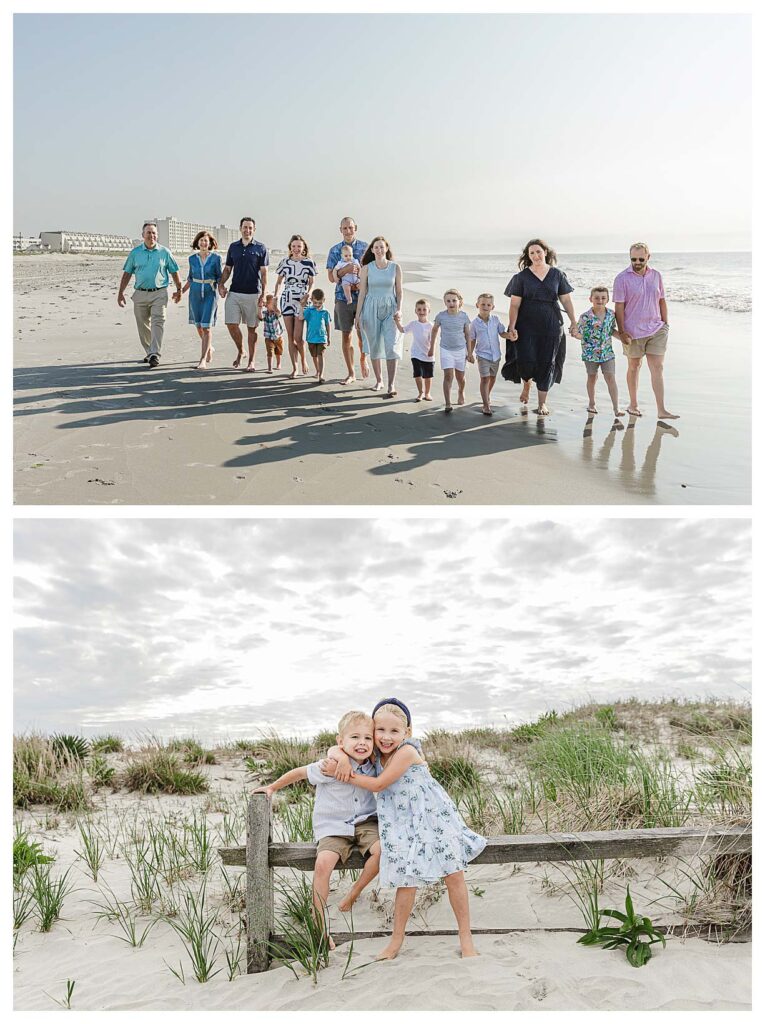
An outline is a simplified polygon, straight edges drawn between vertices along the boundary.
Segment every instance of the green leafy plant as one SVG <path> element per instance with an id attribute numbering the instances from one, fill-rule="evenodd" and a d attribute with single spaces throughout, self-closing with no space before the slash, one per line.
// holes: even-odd
<path id="1" fill-rule="evenodd" d="M 206 907 L 206 885 L 204 881 L 198 892 L 187 891 L 182 894 L 182 906 L 179 907 L 177 919 L 165 917 L 167 922 L 181 938 L 192 965 L 195 978 L 198 982 L 205 983 L 220 972 L 221 968 L 214 969 L 222 942 L 215 931 L 217 916 L 214 911 L 208 911 Z M 177 978 L 182 979 L 171 967 Z"/>
<path id="2" fill-rule="evenodd" d="M 116 769 L 109 765 L 105 757 L 99 754 L 92 754 L 86 763 L 86 769 L 95 787 L 104 787 L 112 784 L 116 773 Z"/>
<path id="3" fill-rule="evenodd" d="M 76 857 L 82 861 L 87 868 L 95 883 L 98 879 L 98 874 L 106 854 L 106 850 L 97 831 L 90 822 L 86 823 L 78 819 L 77 824 L 82 844 L 82 848 L 75 851 Z"/>
<path id="4" fill-rule="evenodd" d="M 52 748 L 59 761 L 64 764 L 80 763 L 84 762 L 88 755 L 90 750 L 88 741 L 84 738 L 76 735 L 66 734 L 56 734 L 51 739 Z"/>
<path id="5" fill-rule="evenodd" d="M 91 742 L 91 751 L 93 754 L 98 753 L 102 754 L 109 753 L 121 753 L 124 749 L 124 742 L 120 737 L 109 734 L 104 736 L 94 738 Z"/>
<path id="6" fill-rule="evenodd" d="M 69 869 L 58 879 L 52 880 L 50 876 L 51 866 L 35 864 L 31 870 L 31 890 L 36 904 L 35 913 L 40 924 L 40 931 L 49 932 L 53 924 L 60 916 L 65 897 L 72 891 L 73 885 L 68 881 Z"/>
<path id="7" fill-rule="evenodd" d="M 64 997 L 60 999 L 49 995 L 47 992 L 46 995 L 56 1003 L 67 1010 L 71 1009 L 71 1001 L 76 983 L 76 981 L 71 979 L 67 979 L 66 984 L 66 993 Z"/>
<path id="8" fill-rule="evenodd" d="M 272 958 L 289 967 L 295 977 L 300 977 L 294 965 L 299 964 L 316 985 L 319 971 L 329 965 L 329 945 L 328 940 L 329 916 L 326 904 L 322 908 L 321 914 L 317 913 L 313 903 L 312 886 L 301 876 L 296 880 L 281 879 L 276 886 L 280 904 L 279 941 L 268 943 Z"/>
<path id="9" fill-rule="evenodd" d="M 54 857 L 44 853 L 42 846 L 39 842 L 30 839 L 30 834 L 25 831 L 17 824 L 13 842 L 13 873 L 14 887 L 15 889 L 30 867 L 36 864 L 48 864 L 53 862 Z"/>
<path id="10" fill-rule="evenodd" d="M 128 904 L 118 899 L 110 889 L 102 890 L 103 902 L 90 901 L 98 908 L 97 919 L 117 924 L 121 933 L 115 936 L 134 948 L 142 947 L 148 934 L 156 923 L 157 919 L 153 919 L 142 929 L 138 926 L 136 916 Z"/>
<path id="11" fill-rule="evenodd" d="M 603 909 L 600 913 L 600 917 L 610 917 L 620 922 L 619 926 L 598 926 L 591 929 L 577 940 L 581 945 L 600 945 L 605 949 L 624 947 L 628 962 L 634 967 L 642 967 L 652 956 L 652 946 L 660 942 L 664 948 L 666 944 L 665 937 L 655 928 L 649 918 L 635 912 L 628 884 L 624 912 L 613 909 Z"/>

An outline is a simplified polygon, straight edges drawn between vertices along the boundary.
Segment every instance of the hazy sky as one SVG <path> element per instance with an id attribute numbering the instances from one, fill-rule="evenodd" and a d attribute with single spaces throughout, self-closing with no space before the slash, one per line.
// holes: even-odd
<path id="1" fill-rule="evenodd" d="M 411 705 L 416 730 L 512 724 L 589 700 L 713 696 L 746 700 L 750 694 L 750 526 L 745 520 L 608 520 L 533 523 L 459 519 L 185 520 L 16 520 L 15 729 L 132 735 L 144 729 L 166 736 L 193 733 L 204 739 L 247 736 L 273 725 L 283 733 L 315 733 L 352 707 L 369 708 L 383 696 L 397 695 Z"/>
<path id="2" fill-rule="evenodd" d="M 319 251 L 335 240 L 341 215 L 354 214 L 365 238 L 382 231 L 402 254 L 451 251 L 515 252 L 529 236 L 541 234 L 563 251 L 622 249 L 635 237 L 650 237 L 654 250 L 749 248 L 751 19 L 748 15 L 517 15 L 346 15 L 16 15 L 15 20 L 15 230 L 27 234 L 60 229 L 137 233 L 146 215 L 235 225 L 243 214 L 255 215 L 259 239 L 283 249 L 291 232 L 300 231 Z"/>

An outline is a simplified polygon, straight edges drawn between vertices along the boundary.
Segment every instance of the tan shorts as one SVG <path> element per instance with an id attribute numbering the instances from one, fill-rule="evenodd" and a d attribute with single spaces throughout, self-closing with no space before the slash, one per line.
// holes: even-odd
<path id="1" fill-rule="evenodd" d="M 483 378 L 488 377 L 496 377 L 499 370 L 499 360 L 489 360 L 482 357 L 478 356 L 477 361 L 479 376 Z"/>
<path id="2" fill-rule="evenodd" d="M 281 337 L 278 339 L 265 339 L 266 350 L 269 355 L 273 355 L 276 354 L 280 356 L 283 354 L 283 342 Z"/>
<path id="3" fill-rule="evenodd" d="M 237 293 L 229 291 L 225 299 L 224 311 L 226 324 L 235 324 L 246 323 L 249 328 L 257 328 L 260 322 L 258 302 L 259 297 L 258 293 L 253 294 Z"/>
<path id="4" fill-rule="evenodd" d="M 653 334 L 644 338 L 633 338 L 629 344 L 623 344 L 624 355 L 630 358 L 641 358 L 647 354 L 663 354 L 666 352 L 668 339 L 668 325 L 665 324 Z"/>
<path id="5" fill-rule="evenodd" d="M 355 836 L 328 836 L 319 840 L 317 847 L 317 854 L 327 849 L 338 854 L 343 865 L 347 860 L 354 848 L 358 849 L 364 857 L 369 855 L 371 847 L 379 841 L 378 819 L 368 819 L 355 826 Z"/>

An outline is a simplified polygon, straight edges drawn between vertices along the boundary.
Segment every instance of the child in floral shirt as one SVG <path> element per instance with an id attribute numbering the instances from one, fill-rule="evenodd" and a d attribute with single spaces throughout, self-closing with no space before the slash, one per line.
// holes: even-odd
<path id="1" fill-rule="evenodd" d="M 619 418 L 625 414 L 619 408 L 615 369 L 615 356 L 611 342 L 612 335 L 622 338 L 617 329 L 615 315 L 607 306 L 609 299 L 609 290 L 604 286 L 597 286 L 592 289 L 590 294 L 591 308 L 579 317 L 576 328 L 570 333 L 582 342 L 582 358 L 585 364 L 587 377 L 588 412 L 593 414 L 598 412 L 595 403 L 595 388 L 598 370 L 600 368 L 607 386 L 613 406 L 614 415 Z"/>

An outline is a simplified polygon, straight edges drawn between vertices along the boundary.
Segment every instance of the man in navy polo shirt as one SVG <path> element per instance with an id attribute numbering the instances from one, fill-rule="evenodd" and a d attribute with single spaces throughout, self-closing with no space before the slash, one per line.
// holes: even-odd
<path id="1" fill-rule="evenodd" d="M 167 289 L 169 282 L 168 274 L 172 275 L 176 288 L 173 299 L 177 303 L 181 301 L 182 287 L 177 264 L 170 250 L 158 244 L 158 232 L 156 222 L 145 222 L 142 231 L 143 242 L 129 253 L 124 266 L 117 297 L 118 305 L 123 308 L 126 304 L 125 291 L 131 276 L 135 275 L 135 288 L 132 297 L 140 341 L 146 354 L 143 361 L 153 368 L 159 366 L 168 299 Z"/>
<path id="2" fill-rule="evenodd" d="M 232 366 L 239 368 L 243 357 L 243 339 L 239 323 L 246 322 L 248 333 L 248 363 L 245 371 L 254 372 L 254 360 L 260 309 L 264 302 L 267 278 L 268 252 L 265 246 L 254 239 L 255 221 L 250 217 L 243 217 L 240 222 L 241 239 L 229 246 L 224 268 L 219 284 L 219 295 L 225 298 L 225 323 L 237 349 L 237 356 Z M 226 290 L 225 283 L 233 271 L 233 275 L 230 290 Z"/>
<path id="3" fill-rule="evenodd" d="M 334 268 L 341 259 L 341 250 L 344 245 L 348 245 L 352 248 L 354 258 L 360 262 L 367 248 L 367 243 L 356 239 L 357 226 L 352 217 L 344 217 L 340 223 L 340 229 L 344 239 L 332 247 L 328 254 L 326 266 L 330 282 L 335 283 L 334 327 L 342 334 L 342 350 L 347 369 L 347 377 L 340 383 L 349 384 L 355 380 L 354 359 L 352 334 L 358 301 L 347 302 L 343 292 L 341 279 L 345 274 L 354 271 L 352 266 L 335 271 Z M 366 357 L 362 347 L 361 333 L 357 328 L 360 356 L 360 366 L 362 377 L 366 378 L 369 374 Z"/>

